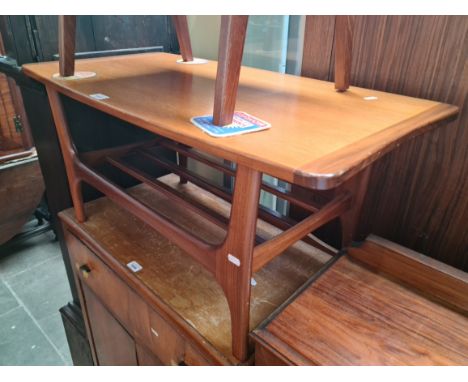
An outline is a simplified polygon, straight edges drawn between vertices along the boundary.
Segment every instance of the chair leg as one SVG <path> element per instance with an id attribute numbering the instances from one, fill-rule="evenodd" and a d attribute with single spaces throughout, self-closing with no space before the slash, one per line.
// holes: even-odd
<path id="1" fill-rule="evenodd" d="M 193 61 L 193 57 L 191 44 L 189 31 L 188 26 L 187 16 L 172 16 L 172 18 L 175 28 L 180 50 L 181 55 L 184 62 Z"/>
<path id="2" fill-rule="evenodd" d="M 335 27 L 335 87 L 337 91 L 344 92 L 350 87 L 350 75 L 352 59 L 352 42 L 354 18 L 351 16 L 336 16 Z"/>
<path id="3" fill-rule="evenodd" d="M 75 56 L 76 16 L 59 16 L 58 30 L 59 48 L 59 70 L 60 76 L 65 77 L 73 76 L 75 69 Z"/>
<path id="4" fill-rule="evenodd" d="M 215 90 L 214 108 L 213 115 L 213 123 L 219 126 L 223 126 L 232 123 L 235 106 L 242 58 L 248 20 L 248 16 L 222 16 L 218 58 L 218 63 Z"/>
<path id="5" fill-rule="evenodd" d="M 224 291 L 230 308 L 232 333 L 232 351 L 234 356 L 241 361 L 245 361 L 248 356 L 248 343 L 252 265 L 253 248 L 255 243 L 256 226 L 261 180 L 261 172 L 239 165 L 237 169 L 230 221 L 227 235 L 225 241 L 216 256 L 216 277 Z"/>

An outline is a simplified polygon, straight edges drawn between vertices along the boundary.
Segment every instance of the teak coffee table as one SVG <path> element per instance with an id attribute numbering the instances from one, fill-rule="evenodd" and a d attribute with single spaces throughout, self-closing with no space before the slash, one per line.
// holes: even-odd
<path id="1" fill-rule="evenodd" d="M 75 71 L 96 73 L 95 77 L 70 79 L 54 76 L 60 69 L 56 62 L 23 65 L 25 74 L 44 84 L 47 91 L 64 159 L 77 220 L 83 222 L 86 218 L 81 195 L 81 183 L 85 182 L 102 192 L 113 201 L 134 214 L 188 253 L 214 275 L 225 292 L 231 314 L 233 355 L 242 362 L 248 358 L 249 309 L 252 272 L 258 270 L 297 241 L 306 237 L 312 242 L 309 233 L 338 217 L 342 225 L 342 248 L 347 247 L 354 237 L 356 224 L 365 194 L 372 163 L 400 144 L 429 130 L 435 123 L 456 115 L 458 108 L 447 104 L 354 87 L 345 92 L 337 92 L 333 83 L 243 67 L 240 76 L 236 108 L 271 123 L 271 128 L 260 132 L 226 138 L 214 138 L 204 133 L 189 121 L 192 117 L 210 114 L 213 109 L 217 63 L 212 61 L 201 65 L 188 65 L 177 63 L 179 56 L 165 53 L 146 54 L 77 60 Z M 68 97 L 154 133 L 155 141 L 80 155 L 75 149 L 60 96 Z M 93 169 L 94 164 L 106 162 L 169 196 L 202 216 L 226 228 L 226 236 L 222 244 L 215 246 L 190 233 L 137 199 Z M 185 197 L 129 163 L 129 156 L 138 156 L 179 175 L 182 183 L 190 181 L 232 203 L 230 219 L 226 219 Z M 295 225 L 258 205 L 261 188 L 311 212 L 309 217 Z M 233 194 L 209 183 L 186 168 L 186 158 L 197 160 L 236 178 Z M 308 190 L 324 190 L 321 201 L 313 204 L 285 189 L 262 183 L 262 174 L 267 174 Z M 264 241 L 255 235 L 257 215 L 285 230 L 274 238 Z M 159 157 L 155 151 L 159 146 L 177 151 L 181 160 L 176 164 Z M 237 164 L 235 168 L 214 160 L 200 151 Z"/>

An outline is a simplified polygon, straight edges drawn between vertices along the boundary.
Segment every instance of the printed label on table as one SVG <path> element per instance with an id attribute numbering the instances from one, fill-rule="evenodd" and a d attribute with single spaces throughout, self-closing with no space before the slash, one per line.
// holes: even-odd
<path id="1" fill-rule="evenodd" d="M 201 116 L 199 117 L 193 117 L 191 120 L 192 123 L 208 134 L 214 137 L 225 137 L 249 133 L 264 130 L 270 128 L 272 125 L 245 112 L 235 112 L 232 123 L 225 126 L 218 126 L 213 124 L 213 119 L 212 115 Z"/>
<path id="2" fill-rule="evenodd" d="M 135 261 L 132 261 L 127 264 L 127 267 L 136 273 L 137 272 L 141 271 L 143 268 L 139 263 Z"/>
<path id="3" fill-rule="evenodd" d="M 98 100 L 102 100 L 109 99 L 110 97 L 104 94 L 100 93 L 96 93 L 94 94 L 90 94 L 89 96 L 94 99 Z"/>

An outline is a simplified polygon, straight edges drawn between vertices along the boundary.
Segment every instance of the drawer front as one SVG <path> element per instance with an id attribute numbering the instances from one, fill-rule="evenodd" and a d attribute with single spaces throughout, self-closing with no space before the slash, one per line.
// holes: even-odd
<path id="1" fill-rule="evenodd" d="M 66 236 L 67 246 L 76 272 L 81 282 L 87 286 L 125 327 L 137 341 L 143 343 L 166 365 L 177 365 L 184 361 L 185 346 L 184 340 L 171 325 L 152 309 L 91 251 L 73 235 L 67 232 Z"/>

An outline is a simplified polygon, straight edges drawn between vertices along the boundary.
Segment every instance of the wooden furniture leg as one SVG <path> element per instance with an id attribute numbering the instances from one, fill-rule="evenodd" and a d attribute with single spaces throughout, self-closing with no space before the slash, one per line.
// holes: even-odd
<path id="1" fill-rule="evenodd" d="M 335 27 L 335 89 L 340 92 L 346 91 L 350 85 L 350 76 L 352 57 L 352 44 L 353 26 L 354 20 L 352 16 L 336 16 Z"/>
<path id="2" fill-rule="evenodd" d="M 183 15 L 184 16 L 172 16 L 172 18 L 175 28 L 179 45 L 181 55 L 184 62 L 193 61 L 193 57 L 189 31 L 188 26 L 187 16 Z"/>
<path id="3" fill-rule="evenodd" d="M 245 361 L 248 355 L 249 316 L 252 266 L 253 249 L 255 242 L 256 225 L 261 182 L 261 173 L 243 166 L 238 165 L 229 226 L 227 235 L 223 244 L 216 254 L 216 277 L 224 291 L 230 308 L 232 333 L 232 354 L 241 361 Z"/>
<path id="4" fill-rule="evenodd" d="M 348 190 L 352 196 L 351 204 L 351 208 L 345 212 L 340 217 L 342 232 L 342 242 L 341 247 L 344 248 L 349 246 L 356 238 L 358 225 L 361 212 L 368 186 L 372 165 L 370 165 L 338 188 L 340 190 Z"/>
<path id="5" fill-rule="evenodd" d="M 234 112 L 240 73 L 245 38 L 248 20 L 248 16 L 222 16 L 218 58 L 218 63 L 216 79 L 214 104 L 213 119 L 213 124 L 220 126 L 231 124 Z"/>
<path id="6" fill-rule="evenodd" d="M 70 191 L 75 211 L 76 217 L 79 222 L 84 222 L 86 219 L 83 202 L 81 188 L 81 180 L 77 175 L 74 163 L 76 159 L 77 153 L 69 132 L 59 94 L 52 88 L 47 86 L 46 86 L 49 101 L 52 112 L 61 149 L 69 182 Z"/>
<path id="7" fill-rule="evenodd" d="M 60 76 L 65 77 L 73 76 L 75 67 L 75 56 L 76 16 L 59 16 L 58 30 L 59 48 L 59 70 Z"/>

